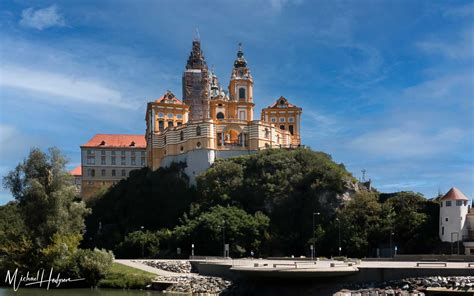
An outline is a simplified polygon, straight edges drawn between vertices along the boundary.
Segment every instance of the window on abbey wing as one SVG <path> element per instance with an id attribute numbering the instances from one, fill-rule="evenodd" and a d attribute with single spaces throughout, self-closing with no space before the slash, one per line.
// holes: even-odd
<path id="1" fill-rule="evenodd" d="M 224 119 L 224 114 L 222 112 L 218 112 L 216 116 L 217 118 L 217 119 L 221 120 Z"/>

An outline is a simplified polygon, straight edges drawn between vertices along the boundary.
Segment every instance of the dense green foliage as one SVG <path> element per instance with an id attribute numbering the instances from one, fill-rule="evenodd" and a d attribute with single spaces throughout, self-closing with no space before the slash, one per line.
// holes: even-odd
<path id="1" fill-rule="evenodd" d="M 426 199 L 421 194 L 410 192 L 399 192 L 392 194 L 387 200 L 383 194 L 381 199 L 378 194 L 373 192 L 358 194 L 338 212 L 337 216 L 340 222 L 343 253 L 352 256 L 376 256 L 375 248 L 389 248 L 392 238 L 392 249 L 397 246 L 398 252 L 407 254 L 428 253 L 435 251 L 439 245 L 438 232 L 439 207 L 437 203 Z M 338 226 L 336 221 L 332 226 L 335 231 Z"/>
<path id="2" fill-rule="evenodd" d="M 88 205 L 91 209 L 86 209 L 83 203 L 75 199 L 71 179 L 64 171 L 65 160 L 55 148 L 46 153 L 34 149 L 28 158 L 5 178 L 5 186 L 11 190 L 17 200 L 0 208 L 0 252 L 7 255 L 6 264 L 26 268 L 51 266 L 78 275 L 88 273 L 88 283 L 94 285 L 106 275 L 111 263 L 112 254 L 104 251 L 79 249 L 79 244 L 87 248 L 102 248 L 113 250 L 120 258 L 188 257 L 193 243 L 195 255 L 222 255 L 224 242 L 230 244 L 230 255 L 234 257 L 249 256 L 252 250 L 256 256 L 295 255 L 310 255 L 310 245 L 314 243 L 317 256 L 338 255 L 339 237 L 343 255 L 356 256 L 374 256 L 377 248 L 388 249 L 391 240 L 401 253 L 430 253 L 438 244 L 438 204 L 412 192 L 382 194 L 364 189 L 341 164 L 334 163 L 329 155 L 307 149 L 283 150 L 278 149 L 261 151 L 257 154 L 216 161 L 214 165 L 197 177 L 197 186 L 190 186 L 182 163 L 152 172 L 146 168 L 134 171 L 129 177 L 106 191 L 100 192 Z M 108 285 L 131 286 L 143 284 L 144 278 L 135 278 L 129 283 L 123 283 L 124 274 L 114 273 L 108 276 Z M 84 236 L 84 217 L 91 211 L 86 220 L 87 231 Z"/>
<path id="3" fill-rule="evenodd" d="M 115 186 L 97 196 L 89 206 L 93 209 L 92 214 L 86 218 L 87 230 L 85 242 L 87 246 L 97 246 L 109 249 L 115 249 L 118 244 L 122 242 L 128 233 L 139 230 L 143 227 L 146 230 L 158 230 L 162 228 L 170 228 L 177 224 L 180 217 L 187 211 L 194 196 L 194 190 L 190 188 L 188 178 L 183 172 L 183 165 L 177 164 L 167 168 L 161 168 L 153 172 L 147 168 L 132 171 L 130 177 L 121 181 Z"/>
<path id="4" fill-rule="evenodd" d="M 234 256 L 240 257 L 245 255 L 249 255 L 251 251 L 255 251 L 259 250 L 261 242 L 268 237 L 267 231 L 269 224 L 269 218 L 260 212 L 250 215 L 240 208 L 232 206 L 225 207 L 219 206 L 215 206 L 204 212 L 191 212 L 191 217 L 185 216 L 181 225 L 174 228 L 173 235 L 175 245 L 188 247 L 194 244 L 196 253 L 201 254 L 223 254 L 223 250 L 224 238 L 226 244 L 230 244 L 230 253 Z"/>
<path id="5" fill-rule="evenodd" d="M 0 209 L 0 252 L 5 256 L 0 269 L 18 269 L 33 272 L 41 268 L 48 269 L 53 267 L 56 272 L 73 277 L 85 278 L 88 284 L 95 285 L 107 272 L 113 260 L 113 255 L 105 251 L 95 250 L 82 250 L 78 248 L 85 229 L 84 218 L 90 211 L 81 200 L 77 200 L 76 193 L 72 178 L 65 169 L 66 159 L 56 148 L 50 148 L 47 153 L 37 149 L 32 149 L 28 157 L 4 178 L 4 186 L 11 191 L 16 201 L 5 206 Z"/>
<path id="6" fill-rule="evenodd" d="M 117 245 L 116 250 L 117 255 L 123 258 L 146 258 L 150 257 L 152 258 L 157 256 L 159 251 L 160 237 L 158 233 L 146 230 L 148 231 L 137 231 L 131 232 L 127 234 L 122 242 Z"/>

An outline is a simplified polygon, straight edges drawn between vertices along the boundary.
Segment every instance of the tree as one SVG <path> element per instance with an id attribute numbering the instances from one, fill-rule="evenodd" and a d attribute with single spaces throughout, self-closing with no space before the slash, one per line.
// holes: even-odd
<path id="1" fill-rule="evenodd" d="M 28 157 L 4 178 L 4 187 L 10 190 L 15 199 L 19 202 L 19 209 L 28 233 L 34 243 L 39 249 L 48 245 L 56 233 L 63 234 L 82 234 L 85 228 L 84 217 L 90 212 L 86 208 L 84 203 L 75 200 L 75 189 L 71 177 L 65 169 L 66 159 L 57 148 L 51 148 L 45 153 L 34 147 L 30 152 Z"/>
<path id="2" fill-rule="evenodd" d="M 316 152 L 306 149 L 285 150 L 281 149 L 267 149 L 252 155 L 237 157 L 216 161 L 212 167 L 197 177 L 198 203 L 202 211 L 218 205 L 239 207 L 251 215 L 259 211 L 271 219 L 269 231 L 271 235 L 265 241 L 264 248 L 268 254 L 278 255 L 303 254 L 309 252 L 309 245 L 313 236 L 312 223 L 312 213 L 320 212 L 321 216 L 318 222 L 321 226 L 327 225 L 342 202 L 340 196 L 346 189 L 346 183 L 357 183 L 343 165 L 334 163 L 329 155 L 321 152 Z M 320 241 L 323 235 L 318 235 Z"/>
<path id="3" fill-rule="evenodd" d="M 219 206 L 215 206 L 204 212 L 197 213 L 192 217 L 185 216 L 181 225 L 174 228 L 172 237 L 174 237 L 174 246 L 179 247 L 183 247 L 187 250 L 190 245 L 195 243 L 196 249 L 196 254 L 209 254 L 221 256 L 223 254 L 224 242 L 230 245 L 230 252 L 231 256 L 239 257 L 247 255 L 253 250 L 257 254 L 259 253 L 261 242 L 268 235 L 267 231 L 269 223 L 269 218 L 260 212 L 250 215 L 243 210 L 232 206 L 227 207 Z"/>
<path id="4" fill-rule="evenodd" d="M 184 174 L 184 164 L 173 164 L 172 166 L 152 171 L 148 168 L 132 171 L 130 176 L 93 199 L 93 202 L 89 204 L 92 209 L 92 214 L 86 219 L 87 231 L 84 246 L 113 249 L 122 242 L 127 234 L 139 230 L 143 225 L 146 230 L 156 231 L 162 228 L 171 228 L 178 224 L 179 219 L 188 209 L 195 196 L 195 189 L 189 186 L 189 178 Z"/>
<path id="5" fill-rule="evenodd" d="M 438 242 L 438 223 L 439 208 L 436 203 L 428 200 L 418 193 L 410 192 L 398 192 L 393 194 L 384 202 L 383 206 L 393 210 L 394 215 L 392 221 L 385 224 L 391 224 L 391 228 L 394 233 L 394 238 L 404 253 L 426 253 L 430 246 L 436 246 Z"/>
<path id="6" fill-rule="evenodd" d="M 158 233 L 146 230 L 148 231 L 137 231 L 131 232 L 127 234 L 122 242 L 116 247 L 116 251 L 117 255 L 121 258 L 145 258 L 149 257 L 153 258 L 158 255 L 160 242 L 160 237 Z"/>
<path id="7" fill-rule="evenodd" d="M 341 234 L 343 250 L 346 255 L 359 257 L 371 255 L 371 250 L 377 245 L 380 234 L 382 206 L 378 201 L 377 195 L 372 192 L 360 192 L 340 210 L 337 215 L 339 222 L 335 221 L 332 226 L 332 239 L 334 246 L 338 239 L 338 227 L 337 223 L 341 223 Z"/>

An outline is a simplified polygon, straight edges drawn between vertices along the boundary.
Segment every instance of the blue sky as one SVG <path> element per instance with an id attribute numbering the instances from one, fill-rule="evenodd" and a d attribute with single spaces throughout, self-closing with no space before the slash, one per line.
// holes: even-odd
<path id="1" fill-rule="evenodd" d="M 364 168 L 377 189 L 384 192 L 407 190 L 420 192 L 430 197 L 455 185 L 472 199 L 474 191 L 474 3 L 467 1 L 312 1 L 306 0 L 176 1 L 31 1 L 1 1 L 0 14 L 0 174 L 4 175 L 26 156 L 31 146 L 41 147 L 58 146 L 70 159 L 70 168 L 80 163 L 80 146 L 96 133 L 144 133 L 145 104 L 170 89 L 181 98 L 181 77 L 196 28 L 199 28 L 204 54 L 209 65 L 213 65 L 222 85 L 227 86 L 238 43 L 243 42 L 244 52 L 255 80 L 254 91 L 256 113 L 282 95 L 304 110 L 302 132 L 304 144 L 332 155 L 335 161 L 343 163 L 358 178 Z M 3 189 L 0 193 L 0 205 L 12 198 Z"/>

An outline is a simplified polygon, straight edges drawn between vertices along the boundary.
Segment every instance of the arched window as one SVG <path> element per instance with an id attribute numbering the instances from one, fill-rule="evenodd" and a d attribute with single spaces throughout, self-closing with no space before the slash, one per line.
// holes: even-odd
<path id="1" fill-rule="evenodd" d="M 159 123 L 159 130 L 162 131 L 164 130 L 164 122 L 163 121 L 159 121 L 158 125 Z"/>
<path id="2" fill-rule="evenodd" d="M 224 119 L 224 114 L 222 112 L 218 112 L 216 116 L 217 118 L 217 119 L 221 120 Z"/>
<path id="3" fill-rule="evenodd" d="M 244 99 L 246 98 L 245 89 L 246 88 L 239 88 L 239 99 Z"/>
<path id="4" fill-rule="evenodd" d="M 184 139 L 184 133 L 182 130 L 180 133 L 180 141 L 183 141 Z"/>
<path id="5" fill-rule="evenodd" d="M 173 127 L 173 121 L 168 121 L 168 127 Z"/>
<path id="6" fill-rule="evenodd" d="M 289 131 L 291 134 L 292 136 L 294 133 L 294 129 L 293 125 L 289 125 Z"/>
<path id="7" fill-rule="evenodd" d="M 285 126 L 284 125 L 280 125 L 280 129 L 283 130 L 285 130 Z"/>
<path id="8" fill-rule="evenodd" d="M 201 128 L 202 127 L 198 126 L 196 128 L 196 136 L 201 136 Z"/>

